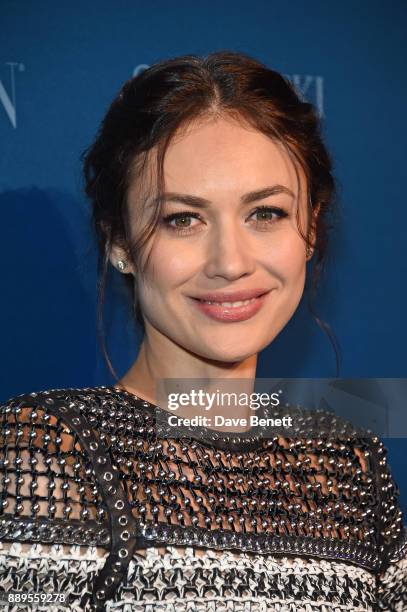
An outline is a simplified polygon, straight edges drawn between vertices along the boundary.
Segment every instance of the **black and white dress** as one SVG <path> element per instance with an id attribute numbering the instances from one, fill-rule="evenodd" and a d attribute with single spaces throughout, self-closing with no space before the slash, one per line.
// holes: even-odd
<path id="1" fill-rule="evenodd" d="M 299 436 L 288 438 L 247 435 L 230 437 L 208 432 L 207 440 L 193 433 L 176 440 L 160 433 L 156 416 L 160 409 L 129 393 L 112 386 L 77 389 L 56 389 L 16 396 L 0 407 L 0 604 L 10 611 L 37 610 L 103 610 L 119 612 L 206 612 L 211 611 L 256 612 L 272 610 L 282 612 L 407 611 L 407 582 L 406 535 L 398 502 L 398 491 L 390 475 L 383 445 L 376 437 L 357 437 L 344 430 L 337 438 Z M 326 424 L 333 415 L 316 412 L 313 417 Z M 27 601 L 28 594 L 38 595 L 36 604 Z"/>

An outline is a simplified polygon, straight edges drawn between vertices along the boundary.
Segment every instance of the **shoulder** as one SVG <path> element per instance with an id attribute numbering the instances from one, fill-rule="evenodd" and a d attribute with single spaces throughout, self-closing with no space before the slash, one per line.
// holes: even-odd
<path id="1" fill-rule="evenodd" d="M 88 400 L 93 401 L 98 397 L 98 388 L 75 389 L 71 388 L 61 388 L 27 392 L 13 396 L 0 404 L 0 446 L 6 458 L 0 466 L 4 468 L 8 458 L 13 457 L 16 469 L 22 461 L 26 463 L 28 458 L 27 452 L 33 449 L 37 454 L 40 450 L 45 457 L 51 457 L 54 464 L 56 454 L 68 452 L 78 442 L 74 429 L 70 426 L 75 415 L 79 415 L 81 402 Z"/>
<path id="2" fill-rule="evenodd" d="M 0 405 L 0 516 L 13 515 L 13 519 L 25 521 L 28 517 L 46 517 L 51 520 L 60 519 L 105 518 L 105 510 L 101 504 L 101 494 L 96 472 L 91 468 L 89 445 L 96 439 L 96 434 L 84 426 L 89 424 L 87 417 L 81 414 L 81 405 L 86 402 L 92 405 L 103 396 L 103 390 L 96 388 L 75 389 L 70 388 L 28 392 L 11 397 Z M 2 524 L 0 520 L 0 539 L 4 537 Z M 89 430 L 89 439 L 85 436 Z"/>
<path id="3" fill-rule="evenodd" d="M 77 400 L 84 398 L 94 398 L 103 397 L 112 392 L 112 387 L 106 386 L 96 386 L 92 387 L 74 388 L 69 387 L 63 388 L 51 388 L 43 390 L 32 390 L 13 396 L 6 400 L 0 403 L 0 405 L 4 410 L 4 406 L 13 405 L 24 402 L 28 404 L 37 405 L 42 402 L 49 405 L 52 405 L 52 400 L 70 400 L 68 399 Z"/>
<path id="4" fill-rule="evenodd" d="M 290 407 L 290 414 L 293 418 L 293 431 L 284 441 L 283 457 L 291 463 L 291 472 L 297 479 L 295 485 L 300 491 L 306 481 L 304 493 L 309 503 L 317 505 L 316 516 L 324 517 L 334 525 L 335 531 L 343 541 L 358 540 L 370 549 L 377 559 L 376 568 L 385 567 L 397 554 L 404 541 L 403 517 L 399 502 L 399 491 L 387 460 L 387 450 L 382 440 L 367 429 L 355 426 L 333 412 L 322 410 L 308 410 L 298 407 Z M 279 443 L 270 441 L 270 451 L 282 450 Z"/>
<path id="5" fill-rule="evenodd" d="M 0 404 L 0 448 L 3 457 L 0 461 L 0 472 L 8 473 L 30 468 L 30 464 L 40 462 L 59 472 L 67 465 L 78 463 L 80 454 L 82 462 L 87 443 L 95 439 L 96 432 L 92 430 L 90 418 L 92 410 L 103 402 L 105 395 L 105 387 L 88 387 L 86 388 L 61 388 L 27 392 L 12 397 Z"/>
<path id="6" fill-rule="evenodd" d="M 96 387 L 72 388 L 55 388 L 36 391 L 31 391 L 16 395 L 0 403 L 0 420 L 4 423 L 5 421 L 16 422 L 14 421 L 24 422 L 28 419 L 35 418 L 41 420 L 42 417 L 46 421 L 54 421 L 57 416 L 68 419 L 70 415 L 77 413 L 89 413 L 89 409 L 96 406 L 104 405 L 109 403 L 109 398 L 115 396 L 112 391 L 112 387 L 104 386 Z"/>
<path id="7" fill-rule="evenodd" d="M 85 388 L 56 388 L 37 391 L 31 391 L 13 396 L 0 404 L 0 419 L 2 440 L 0 444 L 4 445 L 4 438 L 14 434 L 16 442 L 28 442 L 31 438 L 35 444 L 36 437 L 36 430 L 42 426 L 48 429 L 47 435 L 51 437 L 57 425 L 71 420 L 74 415 L 81 412 L 81 406 L 94 405 L 104 398 L 106 387 L 89 387 Z M 28 426 L 37 428 L 30 430 Z"/>

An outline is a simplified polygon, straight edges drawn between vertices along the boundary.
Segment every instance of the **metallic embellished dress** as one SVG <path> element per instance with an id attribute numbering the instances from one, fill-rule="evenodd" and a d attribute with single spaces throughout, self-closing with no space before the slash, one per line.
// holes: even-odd
<path id="1" fill-rule="evenodd" d="M 350 436 L 346 429 L 335 439 L 323 436 L 308 438 L 303 431 L 291 438 L 255 436 L 227 437 L 211 430 L 205 440 L 191 428 L 190 435 L 175 440 L 158 432 L 156 407 L 132 394 L 112 386 L 80 389 L 56 389 L 14 397 L 1 406 L 0 484 L 0 607 L 13 612 L 28 610 L 102 610 L 122 612 L 205 612 L 212 611 L 255 612 L 273 610 L 281 612 L 398 611 L 407 610 L 406 536 L 398 503 L 398 493 L 386 463 L 385 450 L 378 438 Z M 61 594 L 64 601 L 29 604 L 20 594 Z M 314 413 L 321 426 L 335 418 L 329 413 Z"/>

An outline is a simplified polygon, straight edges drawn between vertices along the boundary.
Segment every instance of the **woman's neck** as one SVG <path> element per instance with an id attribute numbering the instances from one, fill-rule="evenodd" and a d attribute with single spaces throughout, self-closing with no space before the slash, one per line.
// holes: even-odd
<path id="1" fill-rule="evenodd" d="M 180 393 L 189 391 L 198 387 L 206 392 L 212 393 L 216 391 L 252 394 L 254 387 L 257 359 L 257 355 L 253 355 L 240 362 L 219 362 L 206 359 L 189 352 L 184 348 L 176 344 L 161 334 L 147 334 L 143 341 L 137 358 L 128 371 L 117 384 L 123 388 L 154 404 L 162 406 L 165 394 L 176 389 Z M 176 413 L 189 417 L 200 413 L 200 409 L 193 406 L 185 406 Z M 233 416 L 246 417 L 249 413 L 248 407 L 243 405 L 235 407 Z M 230 408 L 223 411 L 222 407 L 217 407 L 218 413 L 224 412 L 230 414 Z M 171 381 L 164 379 L 177 379 Z"/>

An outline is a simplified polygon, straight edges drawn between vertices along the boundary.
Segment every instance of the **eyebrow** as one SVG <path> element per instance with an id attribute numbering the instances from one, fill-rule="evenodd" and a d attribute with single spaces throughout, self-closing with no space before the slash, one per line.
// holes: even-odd
<path id="1" fill-rule="evenodd" d="M 201 208 L 207 208 L 211 203 L 211 201 L 201 197 L 192 195 L 176 193 L 177 192 L 168 192 L 156 197 L 150 201 L 149 206 L 153 205 L 160 200 L 163 202 L 166 201 L 178 202 L 192 207 Z M 268 197 L 284 193 L 287 194 L 293 198 L 295 198 L 294 192 L 287 187 L 276 183 L 275 185 L 266 187 L 244 194 L 240 199 L 241 204 L 244 205 L 262 200 Z"/>

